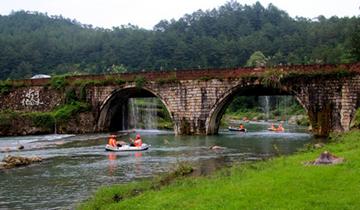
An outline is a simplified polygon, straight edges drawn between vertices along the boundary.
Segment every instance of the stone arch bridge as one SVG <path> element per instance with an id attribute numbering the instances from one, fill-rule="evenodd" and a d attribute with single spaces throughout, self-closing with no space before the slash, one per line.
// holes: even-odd
<path id="1" fill-rule="evenodd" d="M 119 129 L 127 126 L 127 106 L 129 98 L 140 97 L 156 97 L 160 99 L 167 109 L 174 124 L 174 130 L 177 135 L 194 134 L 204 134 L 208 135 L 217 134 L 221 118 L 225 110 L 235 95 L 255 96 L 266 95 L 293 95 L 304 108 L 308 114 L 314 133 L 321 136 L 327 135 L 331 131 L 345 131 L 349 130 L 351 122 L 359 105 L 360 83 L 360 64 L 343 64 L 341 65 L 315 65 L 281 66 L 270 68 L 248 68 L 191 70 L 129 73 L 109 75 L 91 75 L 66 77 L 68 84 L 65 88 L 74 87 L 78 95 L 82 93 L 86 101 L 92 105 L 91 118 L 91 132 L 110 131 Z M 5 94 L 0 94 L 1 110 L 8 109 L 22 111 L 47 111 L 65 102 L 65 91 L 55 89 L 48 85 L 51 79 L 30 80 L 12 81 L 15 87 Z M 84 85 L 84 81 L 103 81 L 101 82 L 89 82 Z"/>

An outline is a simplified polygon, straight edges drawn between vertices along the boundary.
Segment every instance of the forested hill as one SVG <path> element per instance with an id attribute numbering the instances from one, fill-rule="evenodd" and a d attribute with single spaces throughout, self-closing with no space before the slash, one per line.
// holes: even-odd
<path id="1" fill-rule="evenodd" d="M 0 16 L 0 79 L 28 78 L 34 74 L 95 73 L 103 73 L 111 71 L 164 70 L 195 68 L 237 67 L 246 65 L 248 59 L 255 51 L 261 51 L 266 57 L 266 65 L 287 64 L 332 63 L 355 62 L 358 58 L 356 54 L 358 48 L 354 47 L 357 41 L 355 29 L 359 24 L 359 17 L 345 18 L 332 17 L 328 19 L 319 15 L 318 19 L 292 18 L 285 12 L 272 5 L 265 7 L 258 3 L 251 6 L 241 5 L 233 0 L 220 7 L 209 11 L 199 11 L 185 15 L 178 20 L 162 20 L 151 30 L 147 30 L 131 25 L 122 26 L 111 29 L 94 28 L 90 25 L 83 25 L 76 21 L 57 16 L 56 17 L 34 12 L 19 11 L 6 16 Z"/>

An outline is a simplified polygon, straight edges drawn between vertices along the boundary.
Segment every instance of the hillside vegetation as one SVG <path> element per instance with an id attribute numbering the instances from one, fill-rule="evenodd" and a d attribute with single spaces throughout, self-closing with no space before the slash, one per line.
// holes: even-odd
<path id="1" fill-rule="evenodd" d="M 52 16 L 36 12 L 18 11 L 6 16 L 0 16 L 0 79 L 7 79 L 28 78 L 37 73 L 52 74 L 69 74 L 89 73 L 94 74 L 112 72 L 150 70 L 172 70 L 176 69 L 234 67 L 244 66 L 254 52 L 265 54 L 266 65 L 289 64 L 334 63 L 345 63 L 358 61 L 360 56 L 359 47 L 359 17 L 343 18 L 334 17 L 328 18 L 321 16 L 315 19 L 297 18 L 292 18 L 284 11 L 271 4 L 265 7 L 259 3 L 252 5 L 242 5 L 235 1 L 231 1 L 216 9 L 205 11 L 199 10 L 191 14 L 187 14 L 177 20 L 162 20 L 151 30 L 146 30 L 133 25 L 124 25 L 110 29 L 96 28 L 59 16 Z"/>

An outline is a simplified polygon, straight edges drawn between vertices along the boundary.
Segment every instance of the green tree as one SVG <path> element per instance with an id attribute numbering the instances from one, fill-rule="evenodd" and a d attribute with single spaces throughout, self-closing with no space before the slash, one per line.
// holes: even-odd
<path id="1" fill-rule="evenodd" d="M 354 29 L 353 33 L 352 31 L 351 42 L 351 53 L 354 58 L 356 61 L 360 61 L 360 21 L 359 18 L 356 22 Z"/>
<path id="2" fill-rule="evenodd" d="M 253 53 L 247 61 L 246 64 L 247 67 L 261 67 L 266 65 L 268 59 L 265 56 L 261 51 L 257 51 Z"/>
<path id="3" fill-rule="evenodd" d="M 122 73 L 127 72 L 127 68 L 122 64 L 118 65 L 114 65 L 114 64 L 109 68 L 107 69 L 107 73 Z"/>
<path id="4" fill-rule="evenodd" d="M 162 20 L 151 30 L 146 30 L 130 24 L 108 29 L 96 28 L 59 16 L 51 16 L 37 12 L 18 11 L 8 15 L 0 16 L 0 79 L 15 78 L 27 78 L 32 74 L 80 74 L 87 73 L 95 74 L 124 71 L 162 70 L 210 68 L 288 64 L 334 63 L 360 61 L 360 55 L 359 38 L 360 34 L 359 23 L 360 17 L 344 18 L 320 16 L 316 19 L 292 18 L 284 11 L 271 4 L 265 8 L 258 2 L 253 5 L 242 5 L 232 0 L 217 8 L 205 11 L 199 10 L 190 14 L 186 14 L 178 20 Z M 247 62 L 252 55 L 257 62 Z"/>

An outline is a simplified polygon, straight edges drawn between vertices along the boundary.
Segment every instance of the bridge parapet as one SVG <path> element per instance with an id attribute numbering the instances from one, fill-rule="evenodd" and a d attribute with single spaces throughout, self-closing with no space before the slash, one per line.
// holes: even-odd
<path id="1" fill-rule="evenodd" d="M 297 75 L 321 75 L 341 73 L 347 72 L 360 73 L 360 63 L 356 63 L 354 64 L 327 64 L 305 65 L 289 65 L 269 67 L 255 67 L 228 68 L 210 69 L 194 69 L 182 70 L 160 71 L 151 71 L 141 72 L 139 71 L 126 73 L 97 75 L 83 75 L 67 76 L 63 77 L 70 83 L 73 83 L 77 81 L 100 81 L 117 79 L 121 79 L 124 81 L 134 81 L 138 78 L 145 78 L 147 81 L 162 82 L 169 80 L 183 80 L 216 79 L 214 78 L 222 79 L 226 79 L 242 77 L 263 77 L 266 72 L 271 71 L 282 72 L 286 75 L 292 74 Z M 40 79 L 35 79 L 13 80 L 9 82 L 15 86 L 37 86 L 50 85 L 52 78 L 42 78 Z"/>

